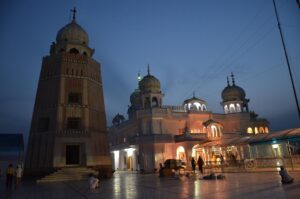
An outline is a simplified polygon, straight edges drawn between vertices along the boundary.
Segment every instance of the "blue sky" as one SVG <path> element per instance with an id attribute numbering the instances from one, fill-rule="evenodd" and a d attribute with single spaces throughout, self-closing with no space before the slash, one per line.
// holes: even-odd
<path id="1" fill-rule="evenodd" d="M 118 113 L 126 115 L 130 95 L 137 86 L 136 73 L 146 74 L 147 65 L 150 64 L 152 74 L 160 80 L 165 97 L 163 104 L 168 105 L 179 105 L 195 91 L 196 96 L 207 101 L 209 110 L 220 113 L 222 109 L 220 105 L 222 91 L 226 84 L 226 78 L 232 71 L 236 77 L 236 83 L 246 91 L 246 97 L 250 99 L 249 107 L 262 117 L 266 118 L 270 121 L 271 129 L 276 130 L 300 126 L 293 94 L 275 17 L 273 5 L 271 0 L 234 0 L 220 1 L 198 0 L 136 0 L 66 1 L 56 0 L 48 1 L 30 0 L 26 1 L 4 0 L 0 2 L 0 41 L 1 45 L 0 52 L 1 57 L 0 62 L 1 69 L 0 78 L 0 106 L 1 114 L 0 121 L 1 133 L 22 133 L 27 134 L 29 130 L 40 70 L 43 56 L 48 55 L 51 43 L 56 37 L 57 31 L 71 20 L 70 10 L 73 6 L 77 7 L 77 22 L 88 32 L 90 40 L 90 46 L 95 49 L 94 59 L 102 63 L 102 74 L 106 109 L 109 125 L 113 116 Z M 277 0 L 277 5 L 298 94 L 300 95 L 300 10 L 294 0 Z"/>

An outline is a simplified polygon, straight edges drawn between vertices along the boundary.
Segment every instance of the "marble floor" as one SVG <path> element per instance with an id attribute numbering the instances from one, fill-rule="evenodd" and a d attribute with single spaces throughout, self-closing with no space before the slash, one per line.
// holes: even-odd
<path id="1" fill-rule="evenodd" d="M 171 178 L 160 178 L 154 174 L 137 174 L 133 173 L 117 172 L 112 179 L 101 181 L 100 189 L 90 190 L 86 181 L 76 181 L 68 182 L 36 184 L 32 182 L 24 182 L 18 187 L 12 191 L 8 191 L 4 189 L 4 183 L 2 179 L 0 194 L 0 198 L 9 199 L 62 199 L 67 198 L 76 199 L 87 198 L 96 199 L 103 198 L 108 199 L 112 198 L 128 199 L 126 198 L 139 199 L 148 199 L 156 198 L 154 199 L 166 198 L 170 199 L 182 198 L 187 199 L 194 198 L 209 199 L 207 198 L 219 199 L 246 198 L 257 199 L 269 198 L 276 199 L 300 199 L 300 172 L 291 173 L 295 180 L 294 184 L 282 185 L 278 173 L 273 172 L 255 173 L 225 173 L 226 179 L 222 180 L 201 180 L 197 175 L 188 177 L 183 176 L 177 179 Z"/>

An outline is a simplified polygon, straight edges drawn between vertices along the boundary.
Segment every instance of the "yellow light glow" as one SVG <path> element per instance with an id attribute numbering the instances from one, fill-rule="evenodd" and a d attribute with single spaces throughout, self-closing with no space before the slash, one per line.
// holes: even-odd
<path id="1" fill-rule="evenodd" d="M 130 157 L 134 154 L 132 153 L 136 150 L 133 148 L 126 148 L 125 151 L 127 152 L 127 156 Z"/>

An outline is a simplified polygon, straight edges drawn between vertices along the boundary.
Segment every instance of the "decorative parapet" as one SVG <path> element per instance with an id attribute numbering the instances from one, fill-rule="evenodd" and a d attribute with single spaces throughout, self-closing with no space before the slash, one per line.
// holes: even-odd
<path id="1" fill-rule="evenodd" d="M 60 130 L 62 131 L 57 131 L 56 134 L 58 137 L 85 137 L 90 136 L 90 132 L 86 130 Z"/>
<path id="2" fill-rule="evenodd" d="M 169 105 L 165 105 L 161 107 L 167 109 L 168 109 L 172 111 L 173 112 L 187 112 L 184 107 L 185 106 L 175 106 Z"/>
<path id="3" fill-rule="evenodd" d="M 148 142 L 149 143 L 160 143 L 160 142 L 164 143 L 169 142 L 173 142 L 173 139 L 172 134 L 151 134 L 149 135 L 142 135 L 131 137 L 129 140 L 130 144 L 136 144 Z"/>
<path id="4" fill-rule="evenodd" d="M 204 141 L 208 139 L 206 133 L 192 133 L 192 134 L 188 132 L 184 133 L 186 134 L 179 135 L 175 135 L 174 138 L 175 142 L 193 141 Z"/>
<path id="5" fill-rule="evenodd" d="M 137 116 L 140 117 L 145 117 L 149 116 L 154 117 L 162 117 L 167 115 L 168 114 L 168 110 L 165 108 L 152 108 L 150 109 L 145 109 L 137 111 Z"/>

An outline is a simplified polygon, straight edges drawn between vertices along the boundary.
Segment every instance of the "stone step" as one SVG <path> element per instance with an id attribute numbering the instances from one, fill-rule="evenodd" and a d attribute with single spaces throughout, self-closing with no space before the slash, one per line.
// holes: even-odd
<path id="1" fill-rule="evenodd" d="M 81 180 L 87 180 L 90 173 L 92 173 L 97 176 L 98 172 L 89 168 L 81 167 L 77 167 L 79 168 L 63 168 L 57 171 L 38 180 L 37 179 L 37 183 L 52 182 L 62 181 Z"/>

